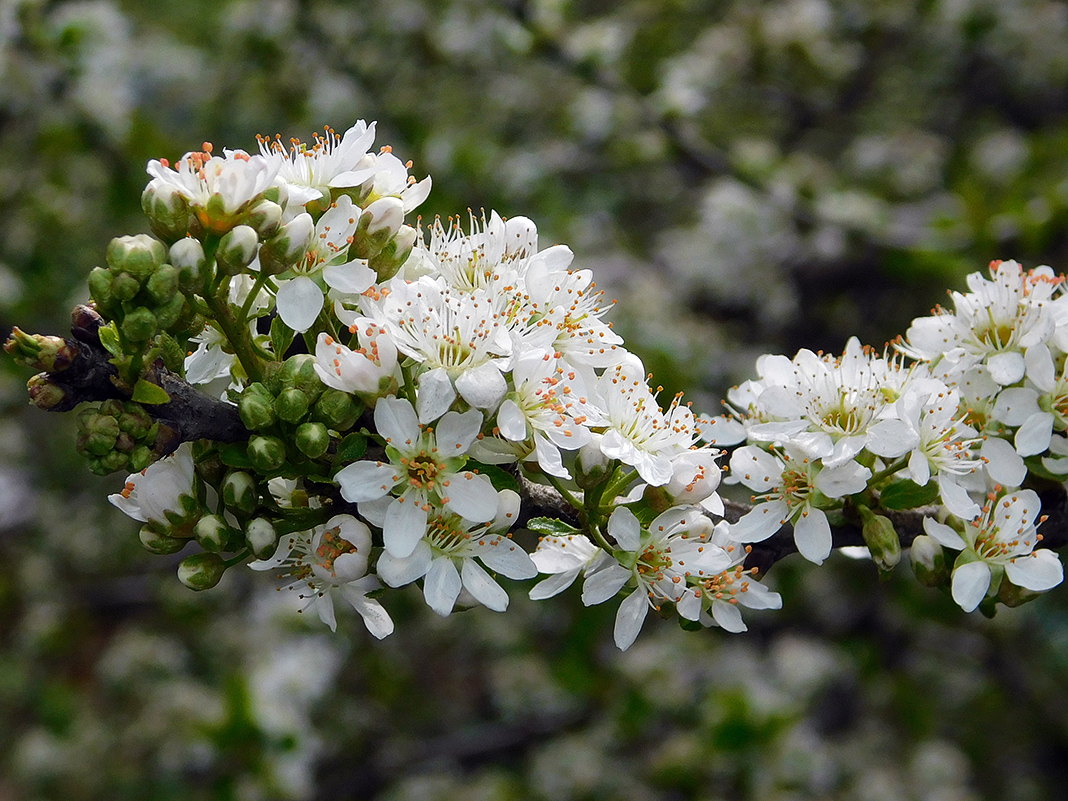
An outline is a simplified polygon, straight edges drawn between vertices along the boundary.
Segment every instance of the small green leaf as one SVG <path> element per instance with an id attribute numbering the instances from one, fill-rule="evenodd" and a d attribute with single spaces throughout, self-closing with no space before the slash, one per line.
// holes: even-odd
<path id="1" fill-rule="evenodd" d="M 222 462 L 227 466 L 241 469 L 248 469 L 252 467 L 252 463 L 247 454 L 247 443 L 241 442 L 236 443 L 232 443 L 221 446 L 219 450 L 219 456 Z"/>
<path id="2" fill-rule="evenodd" d="M 498 492 L 505 489 L 509 489 L 518 493 L 520 489 L 519 481 L 511 474 L 499 467 L 470 460 L 466 463 L 466 468 L 487 476 L 494 487 Z"/>
<path id="3" fill-rule="evenodd" d="M 892 483 L 883 490 L 880 497 L 879 506 L 885 509 L 901 510 L 919 507 L 933 503 L 937 499 L 939 492 L 937 482 L 930 481 L 922 487 L 910 480 L 900 480 Z"/>
<path id="4" fill-rule="evenodd" d="M 340 442 L 335 459 L 335 463 L 342 464 L 347 464 L 358 460 L 365 454 L 367 447 L 367 439 L 366 435 L 359 433 L 354 433 L 348 435 Z"/>
<path id="5" fill-rule="evenodd" d="M 284 324 L 281 318 L 276 316 L 271 322 L 270 331 L 270 335 L 272 346 L 276 359 L 281 361 L 285 359 L 285 354 L 294 340 L 294 331 Z"/>
<path id="6" fill-rule="evenodd" d="M 569 536 L 579 533 L 578 529 L 563 521 L 555 518 L 539 517 L 528 520 L 525 527 L 540 534 L 551 536 Z"/>
<path id="7" fill-rule="evenodd" d="M 131 399 L 136 402 L 149 405 L 155 405 L 164 404 L 170 402 L 170 398 L 166 391 L 159 386 L 144 379 L 141 379 L 135 384 Z"/>
<path id="8" fill-rule="evenodd" d="M 116 324 L 113 320 L 98 330 L 98 335 L 101 345 L 116 358 L 120 358 L 124 356 Z"/>

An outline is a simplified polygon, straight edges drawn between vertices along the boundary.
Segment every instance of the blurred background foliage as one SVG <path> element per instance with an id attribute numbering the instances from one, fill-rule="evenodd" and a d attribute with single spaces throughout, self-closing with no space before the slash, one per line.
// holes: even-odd
<path id="1" fill-rule="evenodd" d="M 342 132 L 357 118 L 378 120 L 378 138 L 435 180 L 423 218 L 488 208 L 535 219 L 545 244 L 567 242 L 617 303 L 615 325 L 669 393 L 684 388 L 699 410 L 715 412 L 727 386 L 748 376 L 759 352 L 842 348 L 849 334 L 880 347 L 994 257 L 1065 268 L 1068 250 L 1068 9 L 1052 0 L 363 0 L 153 0 L 0 0 L 0 326 L 61 333 L 110 237 L 146 230 L 138 208 L 147 158 L 178 156 L 205 141 L 253 150 L 257 133 L 308 138 L 325 123 Z M 92 477 L 74 454 L 71 421 L 26 408 L 22 373 L 4 360 L 0 385 L 0 801 L 31 799 L 674 799 L 1043 800 L 1062 796 L 1068 783 L 1068 592 L 1061 588 L 991 621 L 962 614 L 947 597 L 911 582 L 906 565 L 881 586 L 871 565 L 836 556 L 821 570 L 786 562 L 771 574 L 787 608 L 751 618 L 750 634 L 684 633 L 671 621 L 652 621 L 625 655 L 611 645 L 612 608 L 583 609 L 575 592 L 536 606 L 517 591 L 506 616 L 479 609 L 438 620 L 413 590 L 388 598 L 399 631 L 379 644 L 349 615 L 336 636 L 292 613 L 294 600 L 245 575 L 231 575 L 212 593 L 196 597 L 173 580 L 174 562 L 140 551 L 135 526 L 103 501 L 118 480 Z"/>

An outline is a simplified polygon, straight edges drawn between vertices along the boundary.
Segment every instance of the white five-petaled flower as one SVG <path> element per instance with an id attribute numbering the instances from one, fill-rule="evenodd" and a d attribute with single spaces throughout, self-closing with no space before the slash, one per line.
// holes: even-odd
<path id="1" fill-rule="evenodd" d="M 384 329 L 372 321 L 364 318 L 353 318 L 348 327 L 356 338 L 347 348 L 325 333 L 319 333 L 315 354 L 315 369 L 322 381 L 329 387 L 350 393 L 372 396 L 384 394 L 383 386 L 388 388 L 397 370 L 398 362 L 397 348 Z"/>
<path id="2" fill-rule="evenodd" d="M 782 597 L 759 582 L 756 577 L 757 568 L 744 568 L 744 562 L 752 546 L 743 546 L 730 540 L 729 526 L 724 521 L 716 525 L 712 541 L 732 556 L 732 563 L 728 568 L 688 589 L 687 593 L 699 601 L 701 609 L 700 621 L 706 626 L 717 625 L 732 633 L 740 633 L 747 630 L 739 607 L 754 609 L 781 609 Z M 688 597 L 681 602 L 685 607 L 693 603 Z"/>
<path id="3" fill-rule="evenodd" d="M 361 514 L 370 519 L 377 517 L 377 506 L 364 507 L 367 503 L 385 507 L 382 526 L 385 550 L 397 559 L 408 558 L 427 532 L 428 518 L 432 509 L 443 507 L 471 522 L 481 523 L 493 520 L 498 512 L 498 493 L 486 477 L 464 469 L 468 449 L 480 431 L 483 416 L 476 410 L 446 413 L 433 428 L 420 425 L 410 401 L 390 396 L 381 400 L 375 405 L 374 418 L 377 433 L 385 439 L 388 462 L 357 461 L 341 469 L 335 477 L 345 501 L 360 503 Z"/>
<path id="4" fill-rule="evenodd" d="M 1036 532 L 1035 519 L 1041 508 L 1041 502 L 1033 489 L 1001 494 L 999 489 L 990 494 L 980 516 L 963 526 L 963 533 L 952 527 L 928 517 L 923 520 L 926 533 L 944 547 L 962 551 L 955 564 L 952 576 L 952 597 L 967 612 L 974 610 L 986 596 L 997 592 L 1003 575 L 1013 584 L 1026 590 L 1041 592 L 1060 584 L 1063 579 L 1063 568 L 1056 554 L 1048 549 L 1034 550 L 1042 536 Z"/>
<path id="5" fill-rule="evenodd" d="M 108 500 L 128 516 L 140 522 L 154 521 L 167 524 L 167 512 L 178 513 L 182 508 L 182 496 L 190 495 L 193 489 L 194 467 L 190 443 L 183 443 L 174 453 L 154 463 L 141 472 L 129 475 L 121 492 L 109 495 Z"/>
<path id="6" fill-rule="evenodd" d="M 518 494 L 510 490 L 500 492 L 500 508 L 494 520 L 488 523 L 472 523 L 455 514 L 439 509 L 432 510 L 423 536 L 409 555 L 400 558 L 387 551 L 380 557 L 377 567 L 379 576 L 390 586 L 399 587 L 423 578 L 425 601 L 434 611 L 443 616 L 451 613 L 463 589 L 489 609 L 501 612 L 508 607 L 508 595 L 477 561 L 492 570 L 513 579 L 527 579 L 537 575 L 537 570 L 529 555 L 503 534 L 517 519 L 520 503 Z"/>
<path id="7" fill-rule="evenodd" d="M 629 648 L 638 635 L 649 608 L 657 608 L 665 601 L 675 603 L 685 596 L 688 580 L 699 582 L 726 569 L 733 560 L 724 550 L 710 541 L 712 523 L 696 507 L 673 507 L 662 513 L 645 530 L 629 508 L 618 507 L 609 519 L 608 532 L 619 547 L 613 562 L 586 576 L 581 599 L 586 606 L 605 602 L 630 583 L 634 585 L 633 591 L 623 600 L 617 613 L 614 630 L 615 644 L 622 650 Z M 679 614 L 694 620 L 699 618 L 700 607 L 698 603 L 678 607 Z"/>
<path id="8" fill-rule="evenodd" d="M 291 534 L 281 540 L 272 559 L 251 562 L 248 567 L 258 571 L 280 570 L 279 578 L 292 579 L 284 589 L 300 591 L 299 598 L 307 600 L 304 610 L 313 605 L 321 621 L 333 631 L 337 628 L 331 591 L 337 590 L 362 618 L 369 632 L 380 639 L 391 633 L 395 625 L 379 601 L 366 597 L 371 592 L 381 587 L 376 577 L 367 574 L 372 539 L 368 526 L 351 515 L 336 515 L 313 531 Z"/>
<path id="9" fill-rule="evenodd" d="M 360 119 L 339 138 L 328 126 L 324 135 L 315 134 L 313 143 L 309 145 L 297 140 L 291 140 L 287 149 L 280 138 L 258 137 L 262 156 L 279 165 L 278 174 L 279 183 L 285 188 L 290 204 L 300 206 L 314 200 L 330 201 L 332 189 L 345 189 L 359 186 L 375 175 L 375 168 L 367 152 L 375 137 L 375 122 L 367 124 Z"/>
<path id="10" fill-rule="evenodd" d="M 813 503 L 821 498 L 835 499 L 863 491 L 872 471 L 850 460 L 834 468 L 824 467 L 788 447 L 779 455 L 769 453 L 755 446 L 745 446 L 736 450 L 731 457 L 731 478 L 760 493 L 755 500 L 759 502 L 730 529 L 730 539 L 740 543 L 758 542 L 768 538 L 787 522 L 793 523 L 795 542 L 800 553 L 808 560 L 821 564 L 831 552 L 832 538 L 826 512 Z"/>

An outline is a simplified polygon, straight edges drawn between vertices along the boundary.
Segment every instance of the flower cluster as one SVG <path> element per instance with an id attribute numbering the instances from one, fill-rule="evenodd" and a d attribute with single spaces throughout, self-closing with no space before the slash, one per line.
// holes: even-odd
<path id="1" fill-rule="evenodd" d="M 470 604 L 504 612 L 510 596 L 497 580 L 545 577 L 528 591 L 534 601 L 556 596 L 582 576 L 581 598 L 587 606 L 619 598 L 614 641 L 623 650 L 635 641 L 649 610 L 675 609 L 683 626 L 746 630 L 740 609 L 779 609 L 781 596 L 761 584 L 749 558 L 754 546 L 788 525 L 801 556 L 821 564 L 833 550 L 835 526 L 857 525 L 879 569 L 892 570 L 902 551 L 891 513 L 917 509 L 926 532 L 913 541 L 913 562 L 922 581 L 947 584 L 962 607 L 1019 602 L 1062 581 L 1061 563 L 1049 550 L 1038 550 L 1039 497 L 1024 483 L 1068 477 L 1068 301 L 1048 268 L 1025 274 L 1012 261 L 993 265 L 991 281 L 972 275 L 969 294 L 954 294 L 955 311 L 915 321 L 895 354 L 875 352 L 850 339 L 842 355 L 762 356 L 755 378 L 729 392 L 730 416 L 699 419 L 678 396 L 662 407 L 643 365 L 604 319 L 607 309 L 589 271 L 574 268 L 570 248 L 542 245 L 532 220 L 496 214 L 413 227 L 404 221 L 431 189 L 386 147 L 371 153 L 375 126 L 361 121 L 339 136 L 329 129 L 308 144 L 261 138 L 259 153 L 203 147 L 171 164 L 153 159 L 142 201 L 154 234 L 116 239 L 89 281 L 94 304 L 81 312 L 78 338 L 110 354 L 110 387 L 125 397 L 83 410 L 79 446 L 97 472 L 141 468 L 111 501 L 144 525 L 141 542 L 157 554 L 200 548 L 180 561 L 179 578 L 192 589 L 209 589 L 235 564 L 277 574 L 333 630 L 337 597 L 351 606 L 376 638 L 394 630 L 381 596 L 419 582 L 427 605 L 442 617 Z M 47 370 L 30 383 L 37 405 L 68 403 L 61 373 L 78 357 L 69 341 L 16 333 L 6 347 L 21 360 Z M 206 421 L 175 418 L 177 379 L 223 394 Z M 720 490 L 722 446 L 731 447 L 729 481 L 753 492 L 751 509 L 728 520 Z M 547 491 L 572 511 L 536 517 L 523 506 Z M 943 548 L 960 552 L 950 573 Z"/>

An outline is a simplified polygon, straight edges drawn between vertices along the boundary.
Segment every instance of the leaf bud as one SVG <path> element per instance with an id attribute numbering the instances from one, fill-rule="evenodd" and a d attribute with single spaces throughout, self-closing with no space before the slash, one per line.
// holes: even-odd
<path id="1" fill-rule="evenodd" d="M 314 222 L 309 214 L 303 212 L 282 227 L 280 231 L 263 244 L 259 252 L 261 270 L 270 275 L 275 275 L 285 271 L 303 259 L 315 236 Z"/>
<path id="2" fill-rule="evenodd" d="M 48 372 L 60 372 L 69 367 L 78 353 L 77 343 L 69 343 L 62 338 L 54 336 L 28 334 L 15 326 L 4 345 L 4 350 L 21 365 Z"/>
<path id="3" fill-rule="evenodd" d="M 224 478 L 221 490 L 221 494 L 223 501 L 226 506 L 238 511 L 250 514 L 254 511 L 259 502 L 256 481 L 249 473 L 242 471 L 233 471 Z"/>
<path id="4" fill-rule="evenodd" d="M 163 264 L 151 275 L 145 284 L 145 290 L 152 301 L 158 305 L 165 304 L 173 298 L 179 289 L 179 277 L 178 270 L 170 264 Z"/>
<path id="5" fill-rule="evenodd" d="M 184 548 L 189 540 L 169 536 L 158 531 L 151 525 L 144 525 L 139 532 L 139 539 L 143 547 L 150 552 L 159 555 L 167 555 L 176 553 Z"/>
<path id="6" fill-rule="evenodd" d="M 198 520 L 193 530 L 195 539 L 205 551 L 214 552 L 223 551 L 230 535 L 231 528 L 220 515 L 208 514 Z"/>
<path id="7" fill-rule="evenodd" d="M 77 402 L 64 387 L 53 382 L 47 373 L 40 373 L 28 379 L 27 386 L 31 404 L 42 410 L 49 411 L 60 411 L 69 410 Z"/>
<path id="8" fill-rule="evenodd" d="M 156 317 L 147 307 L 137 307 L 122 319 L 121 329 L 126 338 L 135 343 L 147 342 L 158 331 L 158 322 Z"/>
<path id="9" fill-rule="evenodd" d="M 862 530 L 862 535 L 873 559 L 880 571 L 890 571 L 899 563 L 901 555 L 900 540 L 892 522 L 889 518 L 873 513 L 867 506 L 860 506 L 859 510 L 863 521 Z"/>
<path id="10" fill-rule="evenodd" d="M 216 253 L 216 259 L 219 270 L 227 275 L 236 275 L 245 270 L 255 257 L 259 239 L 257 232 L 251 227 L 247 225 L 238 225 L 233 228 L 222 237 Z"/>
<path id="11" fill-rule="evenodd" d="M 188 203 L 185 197 L 174 188 L 152 180 L 143 192 L 141 199 L 141 205 L 144 212 L 149 219 L 153 233 L 165 240 L 173 240 L 185 235 L 189 227 L 190 217 Z"/>
<path id="12" fill-rule="evenodd" d="M 913 571 L 918 581 L 926 586 L 933 587 L 941 586 L 948 582 L 950 574 L 946 564 L 944 552 L 941 545 L 928 535 L 919 535 L 913 541 L 910 547 L 910 560 Z"/>
<path id="13" fill-rule="evenodd" d="M 254 436 L 249 441 L 246 452 L 254 467 L 259 473 L 270 473 L 275 471 L 285 463 L 286 457 L 285 445 L 281 439 L 271 436 Z"/>
<path id="14" fill-rule="evenodd" d="M 71 322 L 71 331 L 76 340 L 90 344 L 99 344 L 99 330 L 106 323 L 94 306 L 79 304 L 72 309 Z"/>
<path id="15" fill-rule="evenodd" d="M 253 431 L 265 430 L 275 424 L 276 418 L 271 397 L 265 393 L 251 391 L 252 387 L 261 386 L 260 384 L 254 384 L 242 394 L 238 402 L 238 410 L 242 421 L 246 428 Z"/>
<path id="16" fill-rule="evenodd" d="M 206 271 L 206 259 L 202 245 L 198 240 L 190 237 L 181 238 L 171 246 L 169 253 L 170 262 L 178 271 L 180 288 L 186 292 L 198 289 L 202 286 Z"/>
<path id="17" fill-rule="evenodd" d="M 322 394 L 313 409 L 313 419 L 324 423 L 330 428 L 340 432 L 349 429 L 356 423 L 360 410 L 350 395 L 340 390 L 328 388 Z"/>
<path id="18" fill-rule="evenodd" d="M 217 585 L 226 569 L 225 562 L 217 553 L 203 552 L 186 557 L 179 563 L 177 571 L 179 581 L 192 590 L 200 591 L 212 588 Z"/>
<path id="19" fill-rule="evenodd" d="M 277 548 L 278 536 L 275 528 L 271 522 L 265 518 L 257 517 L 249 521 L 245 528 L 245 541 L 247 546 L 257 558 L 262 559 L 270 558 Z"/>
<path id="20" fill-rule="evenodd" d="M 317 458 L 326 453 L 330 443 L 330 437 L 326 426 L 320 422 L 308 422 L 300 425 L 297 429 L 295 435 L 295 442 L 297 447 L 302 453 L 311 458 Z"/>
<path id="21" fill-rule="evenodd" d="M 112 450 L 102 456 L 89 458 L 89 467 L 90 471 L 97 475 L 105 476 L 118 471 L 129 472 L 128 460 L 127 455 L 118 451 Z"/>
<path id="22" fill-rule="evenodd" d="M 266 199 L 261 199 L 249 210 L 246 220 L 247 224 L 256 230 L 261 239 L 267 239 L 273 236 L 280 230 L 283 211 L 281 206 L 277 203 Z"/>
<path id="23" fill-rule="evenodd" d="M 299 423 L 306 416 L 310 406 L 308 396 L 300 390 L 295 388 L 290 388 L 282 391 L 275 400 L 274 407 L 278 417 L 290 423 Z"/>
<path id="24" fill-rule="evenodd" d="M 139 281 L 145 280 L 164 263 L 167 255 L 166 249 L 162 242 L 146 234 L 113 238 L 109 244 L 106 253 L 107 261 L 114 271 L 128 273 Z"/>

